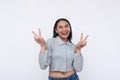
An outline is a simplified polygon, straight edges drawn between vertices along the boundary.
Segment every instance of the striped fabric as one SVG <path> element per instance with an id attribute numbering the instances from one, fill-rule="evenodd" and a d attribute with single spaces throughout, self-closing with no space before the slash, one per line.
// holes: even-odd
<path id="1" fill-rule="evenodd" d="M 77 74 L 78 73 L 75 73 L 69 77 L 65 78 L 56 78 L 49 76 L 48 79 L 51 80 L 79 80 L 79 78 Z"/>

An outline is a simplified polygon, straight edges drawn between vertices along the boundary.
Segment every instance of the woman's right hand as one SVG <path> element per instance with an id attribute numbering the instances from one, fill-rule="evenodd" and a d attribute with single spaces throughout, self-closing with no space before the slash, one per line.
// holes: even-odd
<path id="1" fill-rule="evenodd" d="M 39 34 L 36 34 L 33 30 L 32 32 L 34 35 L 34 39 L 37 43 L 41 45 L 42 48 L 44 45 L 44 48 L 46 44 L 44 39 L 43 38 L 41 34 L 40 27 L 39 29 Z"/>

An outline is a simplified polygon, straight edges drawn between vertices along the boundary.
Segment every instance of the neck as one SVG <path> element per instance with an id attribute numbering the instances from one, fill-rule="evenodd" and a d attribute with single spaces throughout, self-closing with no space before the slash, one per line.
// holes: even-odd
<path id="1" fill-rule="evenodd" d="M 69 39 L 64 38 L 66 39 L 62 38 L 61 39 L 65 42 L 69 41 L 67 40 Z"/>

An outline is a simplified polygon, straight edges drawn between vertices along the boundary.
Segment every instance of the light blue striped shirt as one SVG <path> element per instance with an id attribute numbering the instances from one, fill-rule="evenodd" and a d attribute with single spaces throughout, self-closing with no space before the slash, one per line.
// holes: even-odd
<path id="1" fill-rule="evenodd" d="M 82 54 L 78 54 L 75 52 L 76 46 L 72 43 L 68 41 L 66 42 L 62 41 L 60 37 L 58 36 L 55 38 L 51 38 L 46 41 L 46 47 L 47 47 L 45 51 L 42 53 L 41 51 L 39 55 L 39 60 L 40 68 L 42 69 L 46 69 L 49 65 L 49 71 L 59 71 L 66 72 L 72 70 L 76 70 L 74 71 L 80 72 L 82 70 L 83 64 L 83 58 Z"/>

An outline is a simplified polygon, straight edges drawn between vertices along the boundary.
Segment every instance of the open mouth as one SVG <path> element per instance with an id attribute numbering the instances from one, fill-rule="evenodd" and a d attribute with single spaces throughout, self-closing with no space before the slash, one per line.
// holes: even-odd
<path id="1" fill-rule="evenodd" d="M 70 32 L 61 32 L 62 35 L 67 36 L 69 33 Z"/>

